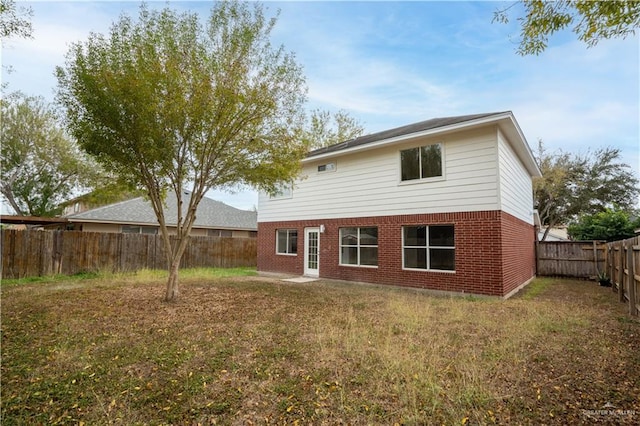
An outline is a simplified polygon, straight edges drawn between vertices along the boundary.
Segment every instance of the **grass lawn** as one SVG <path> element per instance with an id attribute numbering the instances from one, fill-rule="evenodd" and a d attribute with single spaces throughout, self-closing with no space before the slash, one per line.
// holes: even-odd
<path id="1" fill-rule="evenodd" d="M 63 277 L 1 283 L 2 348 L 1 383 L 2 424 L 280 424 L 446 424 L 640 424 L 640 322 L 630 318 L 612 290 L 587 281 L 539 279 L 511 300 L 435 297 L 423 292 L 323 281 L 297 285 L 259 276 L 249 270 L 198 270 L 182 272 L 180 301 L 170 304 L 163 302 L 165 273 L 145 272 L 130 275 Z"/>

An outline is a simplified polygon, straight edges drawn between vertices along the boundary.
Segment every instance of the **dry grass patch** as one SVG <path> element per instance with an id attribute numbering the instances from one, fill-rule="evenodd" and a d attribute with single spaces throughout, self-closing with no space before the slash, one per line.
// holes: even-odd
<path id="1" fill-rule="evenodd" d="M 629 318 L 610 291 L 587 281 L 539 280 L 523 295 L 507 300 L 435 297 L 420 292 L 329 282 L 290 284 L 267 278 L 243 275 L 249 271 L 226 272 L 202 270 L 182 273 L 182 299 L 173 305 L 162 302 L 165 274 L 154 272 L 136 274 L 2 284 L 2 424 L 84 423 L 89 424 L 294 424 L 558 424 L 577 423 L 632 424 L 640 422 L 639 323 Z M 595 413 L 606 405 L 611 413 Z"/>

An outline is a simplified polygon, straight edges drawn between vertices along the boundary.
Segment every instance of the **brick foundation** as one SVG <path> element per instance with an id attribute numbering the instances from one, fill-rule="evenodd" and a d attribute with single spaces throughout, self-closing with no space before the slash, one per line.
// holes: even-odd
<path id="1" fill-rule="evenodd" d="M 506 295 L 535 276 L 534 227 L 502 211 L 484 211 L 480 212 L 469 212 L 339 219 L 258 223 L 258 271 L 277 272 L 302 275 L 304 267 L 304 228 L 324 226 L 326 231 L 320 235 L 320 277 L 324 278 L 429 289 L 452 292 L 499 296 Z M 402 225 L 434 225 L 453 224 L 455 228 L 455 272 L 402 270 Z M 339 227 L 378 226 L 378 268 L 339 265 Z M 276 229 L 298 229 L 298 246 L 297 255 L 276 255 Z"/>

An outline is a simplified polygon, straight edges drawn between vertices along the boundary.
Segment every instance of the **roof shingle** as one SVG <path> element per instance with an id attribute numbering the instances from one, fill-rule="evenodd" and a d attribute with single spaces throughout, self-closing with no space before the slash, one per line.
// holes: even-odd
<path id="1" fill-rule="evenodd" d="M 359 137 L 330 146 L 317 149 L 308 153 L 307 158 L 319 155 L 331 153 L 391 138 L 452 125 L 483 118 L 507 113 L 509 112 L 494 112 L 487 113 L 468 115 L 436 118 L 391 129 Z"/>
<path id="2" fill-rule="evenodd" d="M 95 222 L 149 224 L 157 226 L 158 222 L 150 202 L 141 197 L 97 208 L 83 212 L 67 216 L 70 222 L 80 222 L 84 220 Z M 203 197 L 197 209 L 194 227 L 199 228 L 211 228 L 257 230 L 257 212 L 237 209 L 221 202 L 209 198 Z M 168 226 L 175 226 L 177 222 L 177 206 L 175 194 L 171 193 L 167 195 L 165 210 L 165 219 Z M 183 191 L 183 215 L 186 211 L 191 195 L 190 191 Z"/>

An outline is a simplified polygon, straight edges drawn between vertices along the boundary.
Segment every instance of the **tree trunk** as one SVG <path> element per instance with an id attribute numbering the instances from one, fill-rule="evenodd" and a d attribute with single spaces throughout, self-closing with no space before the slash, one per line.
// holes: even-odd
<path id="1" fill-rule="evenodd" d="M 542 237 L 540 241 L 546 241 L 546 239 L 550 231 L 551 227 L 549 226 L 547 226 Z"/>
<path id="2" fill-rule="evenodd" d="M 552 228 L 556 225 L 556 221 L 554 220 L 549 220 L 543 235 L 540 241 L 546 241 L 546 239 L 551 229 Z"/>
<path id="3" fill-rule="evenodd" d="M 7 191 L 3 190 L 2 194 L 9 203 L 15 212 L 16 215 L 22 216 L 25 214 L 24 213 L 21 209 L 16 202 L 14 197 L 12 191 L 8 190 Z"/>
<path id="4" fill-rule="evenodd" d="M 179 260 L 172 262 L 169 268 L 169 274 L 167 284 L 166 292 L 165 301 L 169 302 L 176 301 L 178 297 L 179 293 L 178 283 L 179 271 Z"/>

